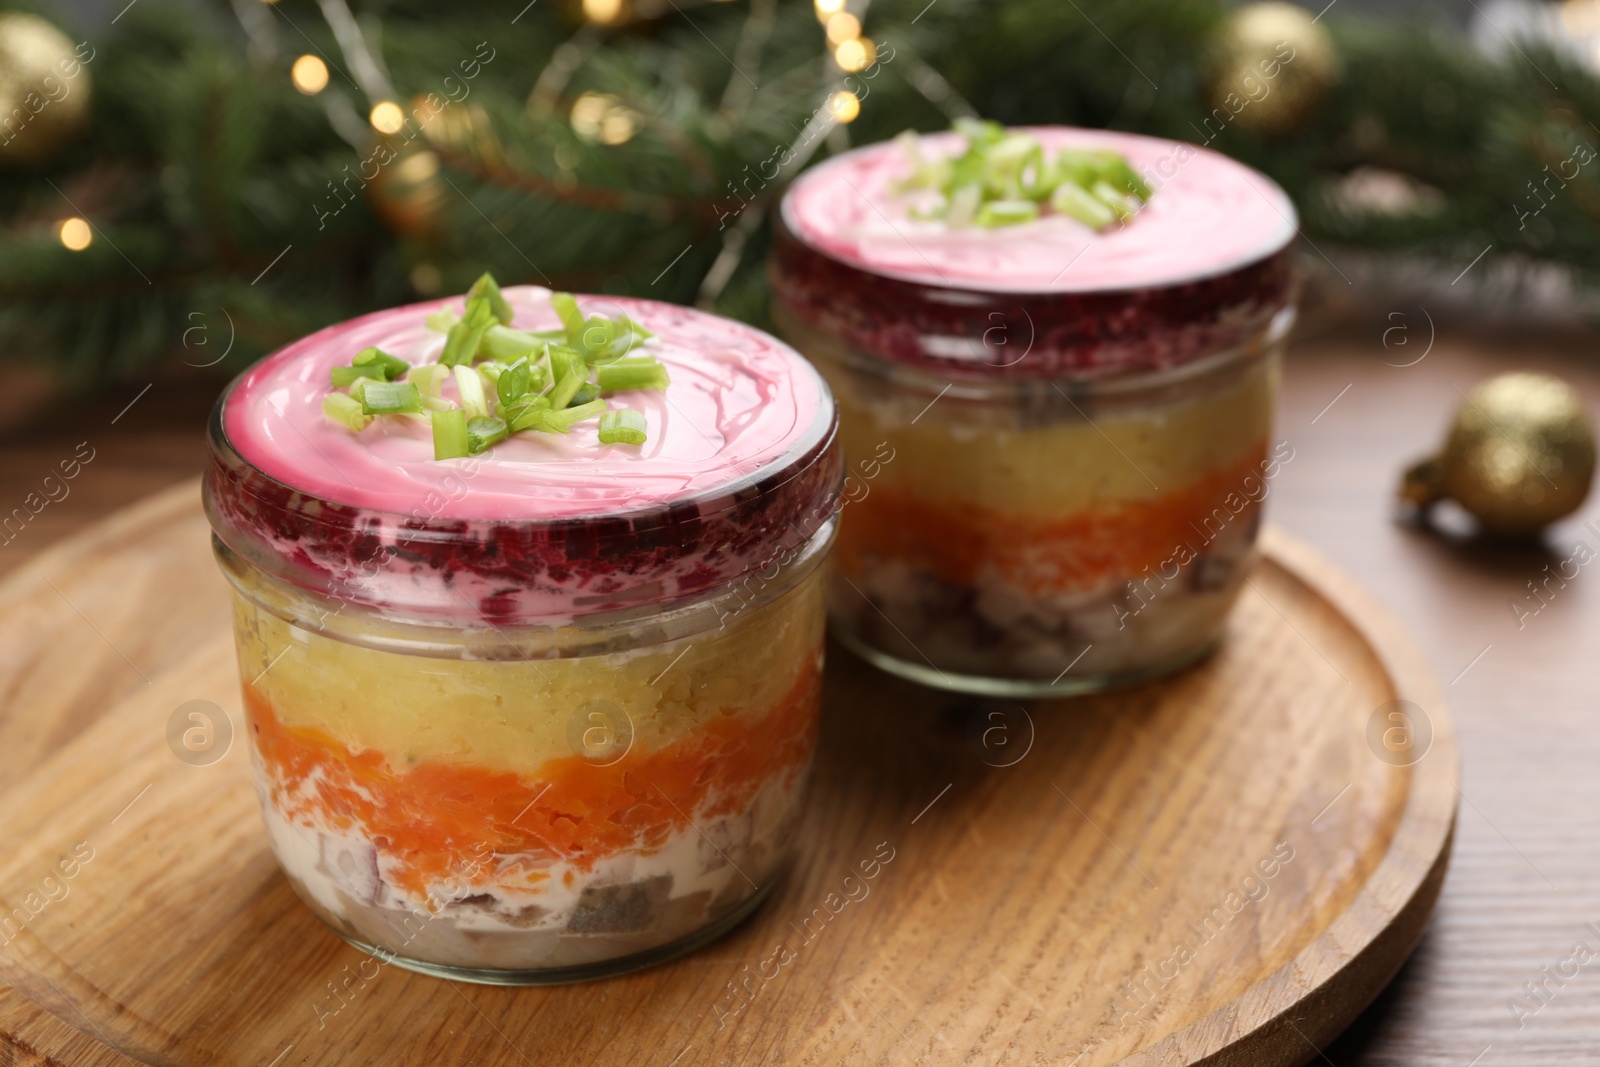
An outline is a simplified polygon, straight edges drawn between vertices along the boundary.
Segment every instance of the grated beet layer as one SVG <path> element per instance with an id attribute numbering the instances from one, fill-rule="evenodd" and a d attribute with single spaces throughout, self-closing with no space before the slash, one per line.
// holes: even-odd
<path id="1" fill-rule="evenodd" d="M 744 485 L 657 507 L 619 514 L 544 521 L 459 520 L 371 510 L 320 499 L 271 478 L 242 459 L 226 438 L 220 419 L 226 392 L 212 414 L 204 497 L 215 533 L 229 548 L 269 574 L 307 591 L 358 604 L 395 619 L 478 620 L 496 625 L 558 623 L 580 615 L 640 605 L 668 605 L 720 590 L 795 553 L 817 533 L 836 509 L 843 462 L 834 418 L 819 442 Z"/>
<path id="2" fill-rule="evenodd" d="M 768 265 L 772 293 L 779 310 L 861 352 L 942 374 L 983 378 L 1038 379 L 1089 377 L 1168 368 L 1233 348 L 1259 333 L 1274 316 L 1292 305 L 1297 290 L 1292 244 L 1246 266 L 1210 277 L 1160 287 L 1080 292 L 1002 292 L 918 283 L 866 271 L 819 251 L 793 234 L 780 218 L 775 224 L 774 251 Z"/>

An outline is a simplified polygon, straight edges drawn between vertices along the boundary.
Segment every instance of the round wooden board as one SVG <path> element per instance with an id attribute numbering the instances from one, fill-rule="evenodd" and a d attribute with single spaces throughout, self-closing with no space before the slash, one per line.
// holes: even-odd
<path id="1" fill-rule="evenodd" d="M 1183 676 L 1116 694 L 1026 705 L 982 705 L 894 680 L 831 648 L 822 741 L 797 863 L 755 917 L 722 941 L 677 962 L 602 983 L 542 989 L 477 988 L 378 965 L 322 928 L 298 901 L 270 857 L 249 781 L 224 584 L 212 561 L 193 483 L 125 512 L 44 554 L 0 587 L 0 820 L 9 842 L 0 864 L 0 974 L 0 1049 L 26 1062 L 293 1065 L 304 1064 L 1034 1064 L 1302 1064 L 1349 1022 L 1391 976 L 1419 938 L 1444 878 L 1456 811 L 1458 759 L 1443 696 L 1405 635 L 1360 591 L 1299 545 L 1271 532 L 1221 652 Z M 179 760 L 167 743 L 168 719 L 187 700 L 212 700 L 232 718 L 236 741 L 220 760 L 201 766 Z M 1388 702 L 1410 700 L 1427 755 L 1406 766 L 1382 745 Z"/>

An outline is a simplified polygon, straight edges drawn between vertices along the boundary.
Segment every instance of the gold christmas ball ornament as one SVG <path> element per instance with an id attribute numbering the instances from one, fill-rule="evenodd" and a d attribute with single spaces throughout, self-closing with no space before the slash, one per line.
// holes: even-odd
<path id="1" fill-rule="evenodd" d="M 1216 41 L 1209 66 L 1209 95 L 1213 108 L 1204 125 L 1208 141 L 1230 125 L 1268 134 L 1285 134 L 1302 127 L 1339 77 L 1340 63 L 1331 35 L 1307 10 L 1285 2 L 1263 2 L 1243 5 L 1228 16 Z"/>
<path id="2" fill-rule="evenodd" d="M 1579 509 L 1588 493 L 1596 464 L 1595 437 L 1581 399 L 1573 388 L 1555 376 L 1517 371 L 1497 376 L 1475 386 L 1457 413 L 1442 453 L 1407 470 L 1400 491 L 1401 499 L 1423 510 L 1443 499 L 1454 500 L 1478 521 L 1485 533 L 1506 537 L 1526 537 Z"/>
<path id="3" fill-rule="evenodd" d="M 25 166 L 49 159 L 60 146 L 84 128 L 88 116 L 91 92 L 88 64 L 95 57 L 91 45 L 77 46 L 46 19 L 23 13 L 0 13 L 0 124 L 0 165 Z"/>

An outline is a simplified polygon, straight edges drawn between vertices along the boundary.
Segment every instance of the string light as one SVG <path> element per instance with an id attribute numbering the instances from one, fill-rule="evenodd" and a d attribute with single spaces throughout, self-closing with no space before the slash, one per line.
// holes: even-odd
<path id="1" fill-rule="evenodd" d="M 329 83 L 329 71 L 323 60 L 314 55 L 306 54 L 297 58 L 292 66 L 290 74 L 293 85 L 301 94 L 314 95 L 322 91 Z"/>
<path id="2" fill-rule="evenodd" d="M 369 120 L 374 129 L 383 134 L 396 134 L 404 127 L 404 114 L 398 105 L 392 101 L 381 101 L 372 108 L 369 116 Z"/>
<path id="3" fill-rule="evenodd" d="M 402 159 L 395 169 L 396 176 L 406 183 L 413 185 L 420 185 L 427 182 L 439 173 L 440 165 L 439 157 L 432 151 L 423 150 L 411 153 Z"/>
<path id="4" fill-rule="evenodd" d="M 826 23 L 826 31 L 829 42 L 835 45 L 859 37 L 862 28 L 860 21 L 855 15 L 842 11 L 829 17 Z"/>
<path id="5" fill-rule="evenodd" d="M 867 37 L 857 37 L 839 43 L 834 52 L 835 61 L 843 71 L 854 73 L 863 70 L 872 64 L 876 59 L 876 45 Z"/>
<path id="6" fill-rule="evenodd" d="M 828 98 L 826 106 L 835 119 L 840 123 L 847 124 L 853 121 L 858 117 L 861 107 L 859 98 L 854 93 L 847 90 L 841 90 L 833 94 Z"/>
<path id="7" fill-rule="evenodd" d="M 844 10 L 845 0 L 814 0 L 815 11 L 819 21 L 826 23 L 829 17 Z"/>
<path id="8" fill-rule="evenodd" d="M 570 119 L 574 132 L 583 139 L 609 145 L 619 145 L 631 139 L 637 130 L 639 117 L 637 112 L 625 105 L 619 97 L 613 94 L 586 92 L 575 101 L 570 113 Z"/>
<path id="9" fill-rule="evenodd" d="M 58 237 L 62 245 L 72 251 L 81 251 L 89 247 L 93 238 L 92 228 L 86 219 L 79 217 L 71 217 L 62 221 L 57 228 Z"/>
<path id="10" fill-rule="evenodd" d="M 605 24 L 616 24 L 625 20 L 627 4 L 625 0 L 583 0 L 582 9 L 585 17 L 594 22 Z"/>

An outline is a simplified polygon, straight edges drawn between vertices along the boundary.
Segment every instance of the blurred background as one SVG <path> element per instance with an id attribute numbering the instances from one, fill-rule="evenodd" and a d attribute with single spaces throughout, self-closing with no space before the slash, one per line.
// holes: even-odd
<path id="1" fill-rule="evenodd" d="M 1435 451 L 1473 384 L 1498 371 L 1533 368 L 1569 380 L 1589 413 L 1600 398 L 1594 327 L 1600 300 L 1600 0 L 1322 0 L 1301 6 L 1181 0 L 308 0 L 55 0 L 0 4 L 0 514 L 22 517 L 0 536 L 2 574 L 98 518 L 201 471 L 204 417 L 224 383 L 256 357 L 322 326 L 372 309 L 460 292 L 486 268 L 501 280 L 691 303 L 766 325 L 765 259 L 770 212 L 794 173 L 845 148 L 971 116 L 1125 129 L 1207 144 L 1273 175 L 1300 208 L 1306 297 L 1284 378 L 1279 433 L 1299 450 L 1268 505 L 1270 518 L 1332 557 L 1404 621 L 1447 686 L 1467 765 L 1454 864 L 1429 935 L 1400 977 L 1337 1046 L 1313 1051 L 1331 1064 L 1583 1063 L 1600 1044 L 1600 983 L 1576 984 L 1526 1029 L 1506 1007 L 1600 910 L 1600 861 L 1592 857 L 1600 748 L 1589 668 L 1600 633 L 1600 596 L 1582 576 L 1532 599 L 1580 543 L 1600 546 L 1595 505 L 1515 546 L 1483 539 L 1447 511 L 1436 526 L 1396 522 L 1395 490 L 1405 466 Z M 61 496 L 40 497 L 41 479 L 86 447 L 93 457 Z M 1256 72 L 1277 57 L 1268 92 Z"/>
<path id="2" fill-rule="evenodd" d="M 556 0 L 442 5 L 414 0 L 76 0 L 36 5 L 0 23 L 0 331 L 8 356 L 57 371 L 82 390 L 131 383 L 171 358 L 229 375 L 269 349 L 357 312 L 461 290 L 486 267 L 501 279 L 691 302 L 762 324 L 767 213 L 795 171 L 850 145 L 947 125 L 957 115 L 1126 129 L 1205 143 L 1267 171 L 1289 190 L 1303 214 L 1313 316 L 1337 286 L 1430 288 L 1441 276 L 1456 303 L 1568 315 L 1594 305 L 1580 282 L 1600 267 L 1600 180 L 1583 167 L 1560 198 L 1543 187 L 1595 127 L 1600 5 L 1496 0 L 1406 4 L 1336 0 L 1304 9 L 1185 0 L 815 0 Z M 1447 282 L 1487 246 L 1469 286 Z M 1290 55 L 1270 80 L 1256 65 Z"/>

